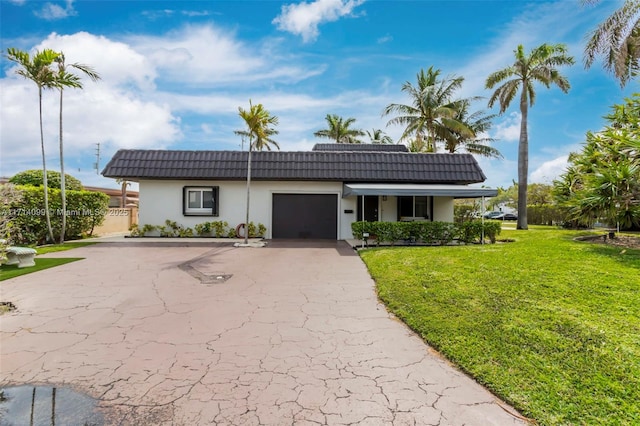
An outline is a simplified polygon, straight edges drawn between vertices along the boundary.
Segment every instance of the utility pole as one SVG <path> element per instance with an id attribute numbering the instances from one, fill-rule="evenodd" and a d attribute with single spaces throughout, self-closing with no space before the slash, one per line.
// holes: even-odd
<path id="1" fill-rule="evenodd" d="M 94 167 L 96 171 L 96 174 L 99 174 L 99 170 L 100 152 L 100 143 L 96 143 L 95 156 L 96 154 L 96 162 L 94 163 Z"/>

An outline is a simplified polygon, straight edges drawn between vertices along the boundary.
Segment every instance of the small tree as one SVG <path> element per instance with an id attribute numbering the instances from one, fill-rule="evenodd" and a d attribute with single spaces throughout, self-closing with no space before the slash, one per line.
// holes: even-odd
<path id="1" fill-rule="evenodd" d="M 76 75 L 67 71 L 67 67 L 64 54 L 61 52 L 55 60 L 58 65 L 58 71 L 55 76 L 55 85 L 59 92 L 59 144 L 61 179 L 60 185 L 62 202 L 62 224 L 60 234 L 60 243 L 64 242 L 65 231 L 66 227 L 66 190 L 65 185 L 64 162 L 63 127 L 63 95 L 65 87 L 82 89 L 83 87 L 80 78 Z M 87 76 L 93 81 L 99 81 L 100 77 L 90 66 L 74 63 L 67 66 L 77 69 Z"/>
<path id="2" fill-rule="evenodd" d="M 272 127 L 278 124 L 278 117 L 272 115 L 264 108 L 262 104 L 253 105 L 250 100 L 250 107 L 247 111 L 241 107 L 238 108 L 239 114 L 246 126 L 246 130 L 235 131 L 236 134 L 249 138 L 249 145 L 247 165 L 247 190 L 244 244 L 248 244 L 248 240 L 249 234 L 248 229 L 249 223 L 251 170 L 252 152 L 254 148 L 260 147 L 260 151 L 264 147 L 269 147 L 269 144 L 274 144 L 277 148 L 277 144 L 271 137 L 279 132 Z"/>
<path id="3" fill-rule="evenodd" d="M 582 152 L 571 154 L 569 158 L 570 164 L 567 172 L 554 182 L 554 194 L 558 200 L 569 213 L 572 220 L 580 224 L 589 225 L 601 218 L 607 220 L 611 226 L 618 224 L 627 227 L 640 224 L 640 94 L 636 94 L 622 104 L 613 106 L 613 112 L 606 117 L 610 124 L 598 133 L 588 132 Z"/>
<path id="4" fill-rule="evenodd" d="M 11 61 L 16 63 L 21 67 L 15 72 L 19 75 L 34 82 L 38 88 L 39 108 L 39 118 L 41 149 L 43 170 L 44 206 L 49 239 L 54 241 L 49 212 L 46 158 L 43 129 L 42 116 L 42 93 L 43 89 L 52 88 L 56 87 L 55 76 L 51 68 L 52 63 L 56 60 L 59 54 L 51 49 L 46 49 L 42 51 L 36 51 L 36 54 L 32 57 L 26 52 L 13 48 L 9 48 L 7 52 L 7 58 Z"/>

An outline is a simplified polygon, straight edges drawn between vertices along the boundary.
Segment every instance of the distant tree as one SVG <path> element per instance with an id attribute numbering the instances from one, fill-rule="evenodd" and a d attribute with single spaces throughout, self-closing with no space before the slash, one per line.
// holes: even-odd
<path id="1" fill-rule="evenodd" d="M 43 174 L 44 200 L 44 208 L 48 234 L 50 241 L 54 241 L 53 231 L 52 231 L 49 208 L 48 190 L 46 161 L 42 117 L 42 93 L 43 89 L 49 89 L 55 87 L 55 76 L 51 66 L 59 55 L 58 53 L 50 49 L 45 49 L 42 51 L 37 51 L 33 57 L 30 57 L 29 53 L 13 48 L 8 48 L 7 53 L 7 58 L 11 61 L 19 65 L 20 69 L 16 70 L 17 74 L 35 83 L 38 89 L 39 109 L 39 120 Z"/>
<path id="2" fill-rule="evenodd" d="M 568 55 L 565 45 L 559 44 L 544 44 L 533 49 L 529 54 L 525 54 L 523 46 L 519 45 L 515 51 L 515 62 L 506 68 L 493 73 L 486 79 L 486 88 L 490 89 L 502 82 L 489 99 L 489 108 L 497 102 L 500 107 L 500 113 L 504 113 L 520 90 L 519 101 L 521 116 L 520 138 L 518 152 L 518 181 L 519 185 L 518 202 L 518 214 L 517 229 L 528 229 L 527 214 L 528 155 L 528 108 L 534 104 L 536 93 L 534 87 L 534 83 L 538 82 L 549 88 L 551 84 L 556 84 L 564 93 L 568 92 L 570 85 L 568 79 L 559 73 L 558 67 L 574 64 L 574 58 Z"/>
<path id="3" fill-rule="evenodd" d="M 417 83 L 405 82 L 400 90 L 410 97 L 410 104 L 390 104 L 384 109 L 382 116 L 397 115 L 388 121 L 387 125 L 402 125 L 405 129 L 399 141 L 414 140 L 416 146 L 422 146 L 422 140 L 426 147 L 425 151 L 434 152 L 438 149 L 435 143 L 454 138 L 453 133 L 457 133 L 468 138 L 474 138 L 474 132 L 458 119 L 459 101 L 454 98 L 455 93 L 462 85 L 464 78 L 455 76 L 443 78 L 440 77 L 441 71 L 430 66 L 427 71 L 421 70 L 417 75 Z"/>
<path id="4" fill-rule="evenodd" d="M 416 139 L 412 139 L 407 145 L 407 148 L 409 152 L 414 153 L 424 153 L 429 152 L 427 144 L 425 140 L 421 138 L 414 138 Z"/>
<path id="5" fill-rule="evenodd" d="M 247 129 L 235 131 L 235 134 L 249 138 L 249 144 L 247 170 L 247 191 L 246 212 L 244 236 L 244 243 L 247 244 L 249 233 L 248 227 L 250 223 L 249 219 L 250 199 L 251 165 L 252 152 L 254 148 L 261 150 L 265 147 L 270 150 L 270 144 L 279 148 L 277 143 L 271 138 L 279 132 L 274 128 L 278 123 L 278 117 L 273 115 L 260 104 L 253 105 L 250 100 L 250 107 L 246 110 L 241 107 L 238 108 L 240 117 L 244 123 Z"/>
<path id="6" fill-rule="evenodd" d="M 65 185 L 64 162 L 63 127 L 63 98 L 64 88 L 83 88 L 80 78 L 76 75 L 67 71 L 67 66 L 80 71 L 94 81 L 100 80 L 100 76 L 89 66 L 77 63 L 65 65 L 65 55 L 61 52 L 55 60 L 58 65 L 58 71 L 55 76 L 55 85 L 59 92 L 59 145 L 61 177 L 61 184 L 60 184 L 62 203 L 62 223 L 59 243 L 63 243 L 66 230 L 66 194 Z"/>
<path id="7" fill-rule="evenodd" d="M 372 131 L 366 131 L 367 135 L 370 139 L 370 143 L 375 144 L 393 144 L 393 139 L 382 130 L 373 128 Z"/>
<path id="8" fill-rule="evenodd" d="M 353 129 L 349 127 L 356 122 L 356 118 L 349 118 L 345 119 L 335 114 L 327 114 L 325 118 L 328 125 L 327 129 L 320 130 L 314 133 L 316 137 L 332 139 L 337 143 L 362 143 L 357 137 L 365 135 L 363 131 L 359 129 Z"/>
<path id="9" fill-rule="evenodd" d="M 497 196 L 492 197 L 488 200 L 487 209 L 490 210 L 494 210 L 502 205 L 505 205 L 511 208 L 517 208 L 518 204 L 518 184 L 514 181 L 512 185 L 506 189 L 501 187 L 497 188 L 498 192 Z"/>
<path id="10" fill-rule="evenodd" d="M 552 191 L 553 191 L 553 186 L 551 185 L 539 183 L 529 184 L 528 193 L 528 204 L 536 206 L 540 205 L 551 204 L 554 202 Z"/>
<path id="11" fill-rule="evenodd" d="M 589 69 L 597 57 L 602 57 L 604 62 L 604 68 L 613 74 L 623 88 L 630 78 L 640 73 L 640 0 L 625 0 L 622 6 L 606 19 L 592 32 L 585 48 L 585 67 Z M 600 3 L 600 0 L 582 0 L 586 4 Z"/>
<path id="12" fill-rule="evenodd" d="M 496 116 L 496 114 L 491 114 L 487 115 L 484 111 L 477 111 L 473 113 L 469 113 L 471 100 L 465 99 L 457 102 L 457 109 L 455 118 L 472 131 L 472 136 L 466 132 L 453 131 L 447 138 L 445 145 L 445 150 L 451 153 L 459 151 L 459 149 L 463 149 L 472 154 L 495 158 L 503 158 L 502 154 L 495 148 L 488 145 L 496 140 L 489 137 L 487 134 L 491 127 L 492 121 Z"/>

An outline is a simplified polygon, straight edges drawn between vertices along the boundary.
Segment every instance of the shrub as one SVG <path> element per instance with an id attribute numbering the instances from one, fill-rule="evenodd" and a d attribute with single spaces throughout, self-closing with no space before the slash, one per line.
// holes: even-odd
<path id="1" fill-rule="evenodd" d="M 11 244 L 20 239 L 20 229 L 16 224 L 14 218 L 9 209 L 9 205 L 19 205 L 23 198 L 23 193 L 12 184 L 0 185 L 0 201 L 3 207 L 0 213 L 0 240 L 4 240 L 7 244 Z M 0 242 L 0 261 L 3 255 L 2 244 Z"/>
<path id="2" fill-rule="evenodd" d="M 198 224 L 194 226 L 195 233 L 200 236 L 209 236 L 219 238 L 228 236 L 229 231 L 228 227 L 228 223 L 225 221 L 213 221 L 211 222 L 205 222 Z"/>
<path id="3" fill-rule="evenodd" d="M 17 186 L 17 190 L 22 194 L 22 200 L 18 202 L 14 201 L 7 206 L 8 212 L 11 216 L 15 227 L 19 229 L 20 235 L 15 238 L 16 244 L 42 244 L 46 242 L 47 231 L 44 207 L 44 192 L 42 187 L 28 186 Z M 67 190 L 67 215 L 65 235 L 65 240 L 77 239 L 92 233 L 94 227 L 102 223 L 107 213 L 109 198 L 106 194 L 95 192 Z M 49 188 L 49 205 L 52 227 L 55 235 L 60 233 L 62 216 L 61 197 L 59 189 Z"/>
<path id="4" fill-rule="evenodd" d="M 529 224 L 546 225 L 550 225 L 564 223 L 568 218 L 567 212 L 563 212 L 559 206 L 550 204 L 542 204 L 540 205 L 529 205 L 527 208 L 527 218 Z"/>
<path id="5" fill-rule="evenodd" d="M 167 219 L 165 222 L 165 226 L 158 227 L 161 237 L 193 237 L 193 229 L 177 224 L 175 221 L 171 221 Z"/>
<path id="6" fill-rule="evenodd" d="M 387 242 L 393 245 L 398 241 L 419 242 L 432 245 L 446 245 L 457 239 L 466 243 L 480 242 L 484 228 L 484 235 L 494 244 L 501 230 L 501 223 L 488 221 L 483 223 L 479 221 L 464 222 L 459 224 L 444 222 L 428 222 L 416 221 L 414 222 L 352 222 L 352 232 L 354 237 L 360 239 L 364 233 L 369 233 L 369 238 L 375 238 L 380 243 Z"/>
<path id="7" fill-rule="evenodd" d="M 254 222 L 250 221 L 247 227 L 248 235 L 249 238 L 254 238 L 262 236 L 264 236 L 266 232 L 266 228 L 263 224 L 259 223 L 258 225 L 254 224 Z"/>
<path id="8" fill-rule="evenodd" d="M 9 179 L 9 182 L 18 185 L 27 185 L 31 186 L 42 187 L 43 183 L 43 170 L 28 170 L 18 173 Z M 61 173 L 56 171 L 48 170 L 47 173 L 47 184 L 49 188 L 61 189 Z M 81 181 L 70 175 L 65 174 L 65 189 L 68 190 L 83 191 L 84 189 Z"/>

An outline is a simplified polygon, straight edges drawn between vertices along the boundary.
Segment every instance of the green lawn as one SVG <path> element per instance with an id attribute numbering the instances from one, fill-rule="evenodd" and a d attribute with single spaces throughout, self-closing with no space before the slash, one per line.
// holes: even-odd
<path id="1" fill-rule="evenodd" d="M 394 313 L 449 359 L 529 417 L 543 425 L 570 424 L 608 424 L 615 425 L 640 424 L 640 250 L 629 250 L 574 241 L 577 232 L 534 228 L 528 231 L 504 230 L 500 238 L 514 238 L 515 242 L 483 246 L 382 248 L 363 251 L 361 255 L 376 282 L 380 297 Z"/>
<path id="2" fill-rule="evenodd" d="M 0 265 L 0 281 L 50 268 L 82 259 L 77 257 L 69 258 L 42 258 L 38 255 L 55 252 L 63 251 L 94 244 L 96 243 L 93 242 L 80 241 L 82 242 L 69 242 L 62 244 L 51 245 L 40 247 L 36 247 L 38 254 L 35 259 L 36 266 L 18 269 L 17 265 Z"/>

